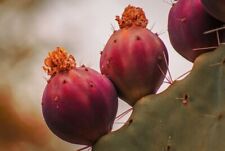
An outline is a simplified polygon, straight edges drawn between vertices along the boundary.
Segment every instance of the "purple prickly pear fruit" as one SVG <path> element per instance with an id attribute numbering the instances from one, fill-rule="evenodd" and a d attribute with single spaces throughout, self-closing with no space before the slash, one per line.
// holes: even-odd
<path id="1" fill-rule="evenodd" d="M 57 48 L 54 52 L 49 53 L 49 57 L 45 59 L 45 64 L 44 69 L 51 77 L 44 91 L 42 102 L 42 109 L 45 121 L 52 132 L 56 135 L 62 139 L 71 143 L 81 144 L 86 145 L 91 145 L 95 142 L 102 136 L 110 132 L 114 121 L 118 106 L 118 100 L 116 91 L 111 82 L 103 75 L 90 68 L 83 66 L 79 67 L 75 67 L 75 61 L 73 56 L 69 55 L 61 48 Z"/>
<path id="2" fill-rule="evenodd" d="M 168 30 L 171 43 L 175 50 L 181 55 L 188 60 L 192 62 L 201 54 L 215 49 L 220 43 L 225 40 L 225 33 L 223 30 L 215 32 L 206 32 L 214 29 L 219 28 L 224 24 L 217 20 L 207 13 L 203 7 L 201 0 L 180 0 L 174 4 L 171 9 L 169 13 L 168 24 Z"/>
<path id="3" fill-rule="evenodd" d="M 209 13 L 213 16 L 219 20 L 223 21 L 225 24 L 225 0 L 202 0 L 202 2 L 208 13 Z"/>
<path id="4" fill-rule="evenodd" d="M 118 92 L 119 97 L 125 101 L 132 106 L 141 98 L 149 94 L 155 93 L 161 85 L 165 77 L 165 73 L 167 72 L 168 60 L 168 55 L 167 50 L 164 44 L 157 34 L 152 33 L 151 31 L 146 28 L 148 21 L 145 16 L 144 11 L 138 7 L 134 7 L 129 5 L 124 11 L 122 18 L 117 16 L 116 19 L 120 27 L 119 31 L 114 31 L 101 54 L 100 63 L 100 67 L 102 74 L 105 74 L 114 84 Z"/>

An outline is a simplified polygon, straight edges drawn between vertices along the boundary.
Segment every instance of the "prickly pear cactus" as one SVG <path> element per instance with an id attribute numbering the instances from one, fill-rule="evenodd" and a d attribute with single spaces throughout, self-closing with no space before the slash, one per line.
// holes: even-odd
<path id="1" fill-rule="evenodd" d="M 132 115 L 127 123 L 121 129 L 116 131 L 101 138 L 93 147 L 93 151 L 214 151 L 224 151 L 225 145 L 224 141 L 225 139 L 225 45 L 222 45 L 214 51 L 204 54 L 198 57 L 190 74 L 184 79 L 180 81 L 176 81 L 165 91 L 159 94 L 147 96 L 138 101 L 134 108 Z"/>
<path id="2" fill-rule="evenodd" d="M 169 62 L 167 49 L 162 40 L 155 34 L 150 30 L 146 28 L 148 21 L 142 8 L 129 5 L 125 8 L 121 18 L 118 15 L 116 18 L 120 27 L 120 29 L 116 31 L 112 34 L 105 47 L 101 54 L 100 63 L 100 67 L 101 73 L 107 76 L 113 83 L 118 92 L 118 96 L 123 100 L 132 106 L 142 97 L 149 94 L 155 94 L 163 82 L 165 75 L 167 71 Z"/>
<path id="3" fill-rule="evenodd" d="M 105 76 L 90 68 L 83 65 L 81 67 L 77 67 L 74 57 L 66 52 L 64 48 L 57 47 L 54 51 L 50 52 L 47 58 L 45 59 L 43 69 L 51 76 L 45 88 L 42 99 L 42 110 L 45 121 L 51 131 L 60 138 L 68 142 L 87 145 L 92 145 L 102 136 L 110 132 L 115 118 L 118 106 L 118 100 L 116 91 L 113 85 Z"/>

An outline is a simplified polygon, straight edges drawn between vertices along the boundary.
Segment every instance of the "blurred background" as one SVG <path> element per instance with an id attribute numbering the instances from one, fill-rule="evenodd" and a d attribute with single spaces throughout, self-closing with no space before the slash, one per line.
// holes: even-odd
<path id="1" fill-rule="evenodd" d="M 187 61 L 178 55 L 171 46 L 168 36 L 167 29 L 167 20 L 168 14 L 171 4 L 171 0 L 135 0 L 131 1 L 125 0 L 64 0 L 66 1 L 56 0 L 0 0 L 0 97 L 0 151 L 73 151 L 83 146 L 74 145 L 63 141 L 51 133 L 47 127 L 42 117 L 41 104 L 42 94 L 48 78 L 42 69 L 43 61 L 49 51 L 58 46 L 63 47 L 76 57 L 78 65 L 84 64 L 93 68 L 99 71 L 99 63 L 100 53 L 114 29 L 119 29 L 115 19 L 115 15 L 121 15 L 125 7 L 129 4 L 141 7 L 143 8 L 149 21 L 148 28 L 157 33 L 164 42 L 168 49 L 170 62 L 169 66 L 173 79 L 175 79 L 187 71 L 191 69 L 192 64 Z M 125 111 L 130 107 L 122 101 L 120 101 L 118 114 Z M 114 129 L 118 129 L 129 116 L 128 115 L 114 125 Z M 169 85 L 163 84 L 159 91 L 163 91 Z"/>

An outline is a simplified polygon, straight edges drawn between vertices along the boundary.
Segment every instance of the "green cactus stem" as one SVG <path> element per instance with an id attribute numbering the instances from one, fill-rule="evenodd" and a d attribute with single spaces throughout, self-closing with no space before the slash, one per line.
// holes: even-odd
<path id="1" fill-rule="evenodd" d="M 225 145 L 224 141 L 225 139 L 225 45 L 222 45 L 214 51 L 199 56 L 194 63 L 191 73 L 184 79 L 179 81 L 175 81 L 169 88 L 160 94 L 147 96 L 138 101 L 134 107 L 133 112 L 127 123 L 120 129 L 102 137 L 93 147 L 93 151 L 214 151 L 224 151 Z"/>

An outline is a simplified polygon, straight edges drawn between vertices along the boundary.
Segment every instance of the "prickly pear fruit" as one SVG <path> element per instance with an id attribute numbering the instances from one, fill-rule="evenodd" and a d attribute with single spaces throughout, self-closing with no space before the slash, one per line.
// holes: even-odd
<path id="1" fill-rule="evenodd" d="M 118 100 L 117 96 L 116 91 L 112 84 L 105 76 L 100 74 L 94 70 L 90 68 L 83 66 L 79 67 L 75 67 L 75 61 L 72 56 L 67 54 L 62 48 L 57 48 L 56 50 L 50 53 L 48 58 L 46 58 L 44 68 L 48 73 L 51 77 L 44 91 L 42 102 L 42 107 L 44 118 L 48 126 L 52 131 L 56 135 L 62 139 L 71 143 L 81 144 L 88 145 L 92 145 L 97 139 L 103 135 L 107 134 L 111 130 L 115 117 L 117 110 L 118 104 Z"/>
<path id="2" fill-rule="evenodd" d="M 225 24 L 225 1 L 223 0 L 201 0 L 203 4 L 203 5 L 210 14 L 219 20 L 223 21 Z"/>
<path id="3" fill-rule="evenodd" d="M 169 37 L 172 45 L 177 52 L 181 55 L 188 60 L 192 62 L 194 61 L 196 57 L 203 53 L 213 50 L 218 46 L 218 44 L 225 41 L 225 31 L 218 31 L 218 36 L 216 32 L 211 32 L 207 33 L 207 31 L 219 28 L 224 24 L 217 20 L 207 13 L 203 7 L 201 0 L 180 0 L 173 5 L 169 13 L 168 23 L 168 27 Z"/>
<path id="4" fill-rule="evenodd" d="M 133 113 L 127 123 L 120 129 L 101 138 L 93 147 L 93 151 L 201 151 L 224 151 L 225 145 L 225 92 L 225 45 L 221 45 L 217 50 L 204 54 L 198 57 L 190 74 L 184 79 L 180 81 L 176 81 L 168 89 L 161 93 L 156 95 L 150 95 L 143 98 L 137 102 L 133 109 Z"/>
<path id="5" fill-rule="evenodd" d="M 105 74 L 114 84 L 117 89 L 119 96 L 125 101 L 129 104 L 133 106 L 137 100 L 146 95 L 149 94 L 155 93 L 163 82 L 167 68 L 168 57 L 167 50 L 164 44 L 157 35 L 152 33 L 151 31 L 146 28 L 148 22 L 142 9 L 137 7 L 129 6 L 125 10 L 123 14 L 121 20 L 117 15 L 116 20 L 119 22 L 120 30 L 116 31 L 112 34 L 105 47 L 101 54 L 100 63 L 100 67 L 102 74 Z"/>

